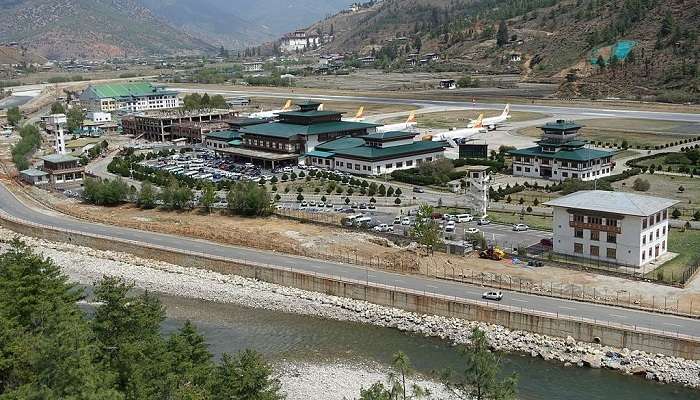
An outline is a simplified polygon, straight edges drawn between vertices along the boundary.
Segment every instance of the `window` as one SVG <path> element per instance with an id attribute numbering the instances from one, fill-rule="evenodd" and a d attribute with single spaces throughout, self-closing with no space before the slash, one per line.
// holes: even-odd
<path id="1" fill-rule="evenodd" d="M 647 225 L 647 220 L 646 218 L 642 220 L 642 229 L 647 229 L 648 223 Z"/>
<path id="2" fill-rule="evenodd" d="M 583 245 L 580 243 L 574 243 L 574 253 L 581 254 L 583 253 Z"/>
<path id="3" fill-rule="evenodd" d="M 616 241 L 617 235 L 613 233 L 608 233 L 607 236 L 607 242 L 610 243 L 616 243 Z"/>
<path id="4" fill-rule="evenodd" d="M 590 240 L 598 241 L 600 240 L 599 236 L 600 232 L 598 231 L 591 230 L 590 233 Z"/>
<path id="5" fill-rule="evenodd" d="M 397 162 L 396 165 L 397 168 L 399 168 L 403 167 L 403 162 Z"/>
<path id="6" fill-rule="evenodd" d="M 664 210 L 663 213 L 663 218 L 665 221 L 668 217 L 668 213 L 667 210 Z"/>
<path id="7" fill-rule="evenodd" d="M 618 220 L 609 218 L 606 218 L 606 224 L 607 226 L 611 226 L 615 227 L 618 226 Z"/>
<path id="8" fill-rule="evenodd" d="M 662 250 L 666 250 L 666 242 L 665 239 L 662 243 Z"/>
<path id="9" fill-rule="evenodd" d="M 646 235 L 643 235 L 642 238 L 642 243 L 643 245 L 646 244 L 647 240 L 646 239 Z"/>
<path id="10" fill-rule="evenodd" d="M 359 172 L 360 168 L 360 164 L 355 164 L 355 170 L 358 170 Z"/>
<path id="11" fill-rule="evenodd" d="M 347 166 L 347 168 L 350 169 L 352 169 L 353 166 L 351 162 L 350 164 L 348 161 Z"/>
<path id="12" fill-rule="evenodd" d="M 584 216 L 582 215 L 574 215 L 573 218 L 575 222 L 583 223 L 584 221 Z"/>
<path id="13" fill-rule="evenodd" d="M 649 226 L 652 226 L 654 224 L 654 220 L 653 216 L 650 216 L 648 220 L 649 222 Z"/>
<path id="14" fill-rule="evenodd" d="M 406 161 L 406 166 L 412 166 L 413 164 L 413 160 L 410 160 Z"/>
<path id="15" fill-rule="evenodd" d="M 661 220 L 661 214 L 660 212 L 656 214 L 656 223 L 659 223 Z"/>
<path id="16" fill-rule="evenodd" d="M 644 261 L 646 258 L 646 252 L 644 251 L 642 251 L 641 256 L 642 261 Z"/>
<path id="17" fill-rule="evenodd" d="M 665 225 L 662 229 L 662 234 L 665 235 L 666 233 L 666 229 Z"/>
<path id="18" fill-rule="evenodd" d="M 607 258 L 614 259 L 616 258 L 616 249 L 614 248 L 607 248 Z"/>
<path id="19" fill-rule="evenodd" d="M 388 170 L 389 169 L 393 167 L 393 163 L 388 163 L 390 164 L 386 164 L 385 166 Z"/>
<path id="20" fill-rule="evenodd" d="M 592 246 L 594 245 L 590 246 L 590 255 L 595 257 L 599 256 L 599 247 L 597 246 Z"/>
<path id="21" fill-rule="evenodd" d="M 588 219 L 588 223 L 591 224 L 602 225 L 602 218 L 598 217 L 590 217 L 589 215 Z"/>
<path id="22" fill-rule="evenodd" d="M 517 166 L 516 169 L 516 171 L 522 171 L 522 168 L 519 166 Z"/>
<path id="23" fill-rule="evenodd" d="M 526 167 L 525 170 L 526 173 L 529 173 L 530 172 L 530 168 L 528 167 Z"/>
<path id="24" fill-rule="evenodd" d="M 581 229 L 575 229 L 575 237 L 578 238 L 583 238 L 583 230 Z"/>
<path id="25" fill-rule="evenodd" d="M 562 175 L 564 178 L 568 177 L 568 172 L 563 172 Z"/>

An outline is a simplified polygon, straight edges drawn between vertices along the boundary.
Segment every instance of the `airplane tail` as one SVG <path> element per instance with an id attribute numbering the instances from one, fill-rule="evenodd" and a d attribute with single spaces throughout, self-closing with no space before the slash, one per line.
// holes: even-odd
<path id="1" fill-rule="evenodd" d="M 411 112 L 407 120 L 406 121 L 407 124 L 414 123 L 416 122 L 416 117 L 415 112 Z"/>
<path id="2" fill-rule="evenodd" d="M 482 112 L 474 123 L 473 127 L 476 128 L 482 128 L 483 126 L 483 118 L 484 114 Z"/>
<path id="3" fill-rule="evenodd" d="M 286 103 L 284 105 L 282 109 L 283 111 L 287 111 L 287 110 L 291 109 L 292 105 L 292 100 L 290 99 L 288 99 Z"/>
<path id="4" fill-rule="evenodd" d="M 323 111 L 324 109 L 324 103 L 321 103 L 318 108 L 317 110 L 319 111 Z"/>
<path id="5" fill-rule="evenodd" d="M 354 118 L 357 119 L 361 119 L 363 116 L 364 110 L 364 106 L 361 106 L 358 110 Z"/>
<path id="6" fill-rule="evenodd" d="M 504 117 L 509 117 L 510 115 L 510 104 L 507 104 L 504 109 L 502 115 Z"/>

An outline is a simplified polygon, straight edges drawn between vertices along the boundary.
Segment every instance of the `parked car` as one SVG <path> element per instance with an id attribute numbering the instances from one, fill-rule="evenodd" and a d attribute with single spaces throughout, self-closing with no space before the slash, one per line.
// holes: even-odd
<path id="1" fill-rule="evenodd" d="M 286 173 L 289 173 L 293 172 L 293 168 L 291 167 L 285 167 L 281 170 Z M 247 164 L 246 165 L 247 167 Z"/>
<path id="2" fill-rule="evenodd" d="M 424 193 L 424 189 L 420 187 L 413 187 L 413 192 L 418 193 Z"/>
<path id="3" fill-rule="evenodd" d="M 310 207 L 316 207 L 317 205 L 318 204 L 314 201 L 310 201 L 309 204 Z"/>
<path id="4" fill-rule="evenodd" d="M 503 293 L 500 291 L 490 291 L 483 293 L 482 296 L 483 299 L 499 301 L 503 299 Z"/>
<path id="5" fill-rule="evenodd" d="M 377 209 L 376 208 L 375 204 L 374 203 L 370 203 L 368 206 L 368 209 L 373 210 Z"/>
<path id="6" fill-rule="evenodd" d="M 394 219 L 393 224 L 396 225 L 401 224 L 401 220 L 402 220 L 400 216 L 396 216 Z"/>
<path id="7" fill-rule="evenodd" d="M 306 201 L 302 201 L 300 205 L 300 208 L 304 208 L 308 207 L 308 203 Z"/>
<path id="8" fill-rule="evenodd" d="M 361 203 L 359 207 L 361 209 L 367 209 L 367 204 L 365 203 Z"/>
<path id="9" fill-rule="evenodd" d="M 454 221 L 450 221 L 446 223 L 445 228 L 445 232 L 454 232 L 456 227 L 456 223 Z"/>
<path id="10" fill-rule="evenodd" d="M 393 226 L 391 226 L 387 224 L 381 224 L 374 227 L 373 230 L 377 232 L 393 232 Z"/>
<path id="11" fill-rule="evenodd" d="M 465 229 L 465 234 L 475 234 L 479 233 L 479 229 L 474 227 L 470 227 L 470 228 Z"/>
<path id="12" fill-rule="evenodd" d="M 454 217 L 457 221 L 458 222 L 462 223 L 467 222 L 469 222 L 473 220 L 473 216 L 470 214 L 457 214 L 459 215 L 455 215 Z"/>
<path id="13" fill-rule="evenodd" d="M 351 207 L 352 209 L 356 209 L 358 208 L 358 204 L 355 202 L 353 203 L 352 203 Z"/>
<path id="14" fill-rule="evenodd" d="M 401 225 L 407 226 L 411 224 L 411 222 L 409 218 L 407 217 L 403 217 L 401 221 Z"/>
<path id="15" fill-rule="evenodd" d="M 485 218 L 480 218 L 477 223 L 479 225 L 488 225 L 492 222 L 489 219 Z"/>
<path id="16" fill-rule="evenodd" d="M 544 238 L 540 240 L 540 245 L 544 246 L 545 247 L 553 247 L 553 241 L 552 239 Z"/>
<path id="17" fill-rule="evenodd" d="M 513 231 L 527 231 L 529 228 L 529 226 L 525 224 L 521 223 L 517 223 L 519 224 L 514 224 L 512 228 Z"/>

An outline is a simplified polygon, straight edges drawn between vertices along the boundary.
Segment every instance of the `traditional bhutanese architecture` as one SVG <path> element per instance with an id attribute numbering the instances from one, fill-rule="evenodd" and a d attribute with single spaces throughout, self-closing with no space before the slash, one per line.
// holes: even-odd
<path id="1" fill-rule="evenodd" d="M 443 157 L 444 149 L 447 145 L 443 142 L 421 141 L 414 141 L 415 133 L 392 131 L 393 132 L 373 133 L 358 138 L 346 137 L 318 145 L 315 150 L 306 153 L 306 164 L 360 175 L 376 175 L 387 174 L 397 170 L 415 168 L 426 162 L 431 162 Z"/>
<path id="2" fill-rule="evenodd" d="M 615 153 L 606 151 L 587 148 L 585 142 L 579 139 L 578 131 L 582 126 L 572 122 L 559 120 L 539 127 L 543 132 L 543 139 L 537 142 L 538 146 L 510 151 L 513 163 L 513 175 L 518 176 L 547 179 L 557 181 L 562 181 L 568 179 L 579 179 L 585 181 L 594 180 L 611 175 L 614 165 L 612 158 Z"/>
<path id="3" fill-rule="evenodd" d="M 80 163 L 79 159 L 70 155 L 56 154 L 53 154 L 42 157 L 43 162 L 43 166 L 41 169 L 48 174 L 47 178 L 49 183 L 53 186 L 58 186 L 70 184 L 78 184 L 83 181 L 84 168 Z"/>
<path id="4" fill-rule="evenodd" d="M 155 110 L 162 110 L 180 107 L 181 103 L 177 92 L 153 86 L 150 82 L 133 82 L 131 83 L 114 83 L 95 85 L 90 85 L 80 96 L 80 102 L 83 107 L 90 111 L 105 112 L 123 111 L 132 112 Z"/>
<path id="5" fill-rule="evenodd" d="M 592 191 L 580 191 L 569 195 L 546 202 L 553 210 L 553 248 L 554 252 L 571 256 L 634 267 L 640 267 L 653 261 L 667 253 L 669 226 L 669 209 L 679 201 L 668 199 L 624 192 Z"/>
<path id="6" fill-rule="evenodd" d="M 304 30 L 297 30 L 284 36 L 281 40 L 280 49 L 283 52 L 294 52 L 309 49 L 320 44 L 321 40 L 320 36 L 314 33 L 308 33 Z"/>

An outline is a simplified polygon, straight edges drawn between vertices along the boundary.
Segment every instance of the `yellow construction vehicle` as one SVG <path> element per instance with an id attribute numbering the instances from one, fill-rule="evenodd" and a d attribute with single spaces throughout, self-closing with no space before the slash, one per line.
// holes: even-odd
<path id="1" fill-rule="evenodd" d="M 506 255 L 504 251 L 497 247 L 491 246 L 490 245 L 487 249 L 483 250 L 479 253 L 479 257 L 485 259 L 489 259 L 499 261 L 503 259 Z"/>

